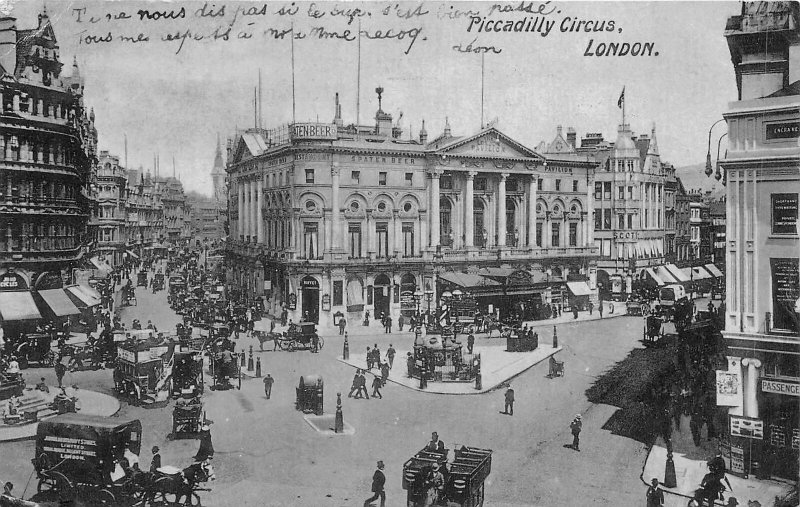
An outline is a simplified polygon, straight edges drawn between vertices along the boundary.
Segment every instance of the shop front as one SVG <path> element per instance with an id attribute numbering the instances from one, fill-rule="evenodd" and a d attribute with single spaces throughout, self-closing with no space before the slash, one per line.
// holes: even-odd
<path id="1" fill-rule="evenodd" d="M 303 321 L 319 323 L 320 294 L 320 285 L 318 280 L 314 277 L 309 275 L 301 279 L 300 283 L 302 312 L 301 317 Z"/>
<path id="2" fill-rule="evenodd" d="M 774 475 L 788 480 L 796 479 L 799 472 L 798 468 L 800 444 L 800 378 L 776 377 L 762 377 L 759 382 L 761 403 L 760 410 L 763 421 L 764 435 L 761 457 L 761 466 L 765 476 Z"/>

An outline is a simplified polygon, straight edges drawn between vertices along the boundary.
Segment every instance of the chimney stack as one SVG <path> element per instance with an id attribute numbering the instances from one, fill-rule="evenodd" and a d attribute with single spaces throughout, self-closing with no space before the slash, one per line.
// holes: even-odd
<path id="1" fill-rule="evenodd" d="M 425 128 L 425 121 L 423 118 L 422 122 L 422 126 L 419 133 L 419 139 L 421 144 L 426 144 L 428 136 L 427 132 Z"/>
<path id="2" fill-rule="evenodd" d="M 569 145 L 571 145 L 573 149 L 576 148 L 576 132 L 574 128 L 568 126 L 566 139 Z"/>

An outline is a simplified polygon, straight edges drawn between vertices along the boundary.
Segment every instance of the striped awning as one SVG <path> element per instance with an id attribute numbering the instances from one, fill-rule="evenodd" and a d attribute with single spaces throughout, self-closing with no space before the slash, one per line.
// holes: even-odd
<path id="1" fill-rule="evenodd" d="M 662 286 L 665 285 L 664 281 L 654 272 L 652 268 L 646 268 L 645 271 L 653 280 L 658 286 Z"/>
<path id="2" fill-rule="evenodd" d="M 713 264 L 706 264 L 704 267 L 710 274 L 717 278 L 723 278 L 724 274 Z"/>
<path id="3" fill-rule="evenodd" d="M 57 317 L 63 317 L 73 315 L 79 315 L 80 311 L 72 302 L 63 289 L 49 289 L 47 290 L 40 290 L 38 293 L 52 313 Z"/>
<path id="4" fill-rule="evenodd" d="M 27 291 L 12 291 L 8 292 L 0 292 L 0 317 L 4 321 L 36 320 L 42 318 L 31 293 Z"/>
<path id="5" fill-rule="evenodd" d="M 688 282 L 689 279 L 683 270 L 682 270 L 673 264 L 668 264 L 664 266 L 673 276 L 676 279 L 681 283 Z"/>
<path id="6" fill-rule="evenodd" d="M 653 268 L 654 272 L 656 273 L 659 278 L 667 284 L 677 284 L 680 282 L 663 266 L 658 266 Z"/>
<path id="7" fill-rule="evenodd" d="M 86 307 L 92 307 L 101 304 L 101 300 L 100 295 L 95 292 L 92 288 L 80 285 L 73 285 L 65 288 L 66 291 L 76 305 Z"/>

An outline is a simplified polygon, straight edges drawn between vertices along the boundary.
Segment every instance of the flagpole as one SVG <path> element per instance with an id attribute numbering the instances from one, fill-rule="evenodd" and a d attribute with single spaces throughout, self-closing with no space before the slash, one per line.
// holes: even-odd
<path id="1" fill-rule="evenodd" d="M 625 85 L 623 88 L 622 107 L 622 120 L 623 128 L 625 128 L 625 110 L 626 104 L 625 95 Z"/>
<path id="2" fill-rule="evenodd" d="M 293 113 L 292 115 L 293 123 L 297 122 L 296 121 L 296 110 L 295 87 L 295 69 L 294 46 L 294 42 L 295 34 L 292 22 L 291 29 L 291 61 L 292 83 L 292 109 Z"/>
<path id="3" fill-rule="evenodd" d="M 357 44 L 357 105 L 356 126 L 356 130 L 360 122 L 360 85 L 361 63 L 361 21 L 359 16 L 358 24 L 359 23 L 358 27 L 359 33 Z"/>
<path id="4" fill-rule="evenodd" d="M 480 124 L 481 131 L 484 127 L 484 87 L 485 65 L 485 54 L 483 51 L 481 54 L 481 126 Z"/>

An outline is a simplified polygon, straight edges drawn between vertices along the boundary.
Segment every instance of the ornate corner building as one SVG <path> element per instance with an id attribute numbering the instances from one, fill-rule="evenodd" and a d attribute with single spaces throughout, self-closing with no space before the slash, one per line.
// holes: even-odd
<path id="1" fill-rule="evenodd" d="M 238 133 L 228 144 L 229 213 L 230 229 L 226 246 L 229 285 L 264 299 L 267 310 L 277 314 L 285 307 L 294 321 L 305 319 L 330 323 L 337 312 L 356 322 L 367 310 L 374 316 L 407 314 L 436 305 L 443 291 L 457 288 L 474 296 L 483 311 L 508 311 L 515 305 L 567 305 L 568 284 L 585 296 L 594 289 L 596 250 L 591 217 L 596 163 L 575 155 L 541 154 L 520 144 L 491 125 L 470 136 L 454 136 L 447 121 L 442 135 L 429 141 L 424 122 L 417 138 L 403 138 L 401 126 L 379 107 L 373 125 L 343 125 L 338 97 L 333 124 L 292 124 L 271 130 L 253 129 Z"/>
<path id="2" fill-rule="evenodd" d="M 761 475 L 775 474 L 794 481 L 797 477 L 800 440 L 800 280 L 799 274 L 800 240 L 798 233 L 798 196 L 800 192 L 800 5 L 796 2 L 745 2 L 741 14 L 728 19 L 725 32 L 735 73 L 738 95 L 724 115 L 728 128 L 728 154 L 721 163 L 726 179 L 726 204 L 727 280 L 723 335 L 728 349 L 728 372 L 716 372 L 729 378 L 725 392 L 718 387 L 717 404 L 728 407 L 731 438 L 730 444 L 731 472 Z"/>
<path id="3" fill-rule="evenodd" d="M 71 269 L 78 265 L 95 236 L 88 221 L 96 202 L 92 196 L 93 175 L 97 162 L 97 132 L 94 126 L 94 114 L 87 111 L 83 102 L 84 83 L 77 64 L 73 63 L 71 77 L 64 76 L 57 41 L 46 11 L 39 15 L 37 28 L 22 30 L 17 28 L 15 17 L 0 17 L 0 266 L 14 273 L 6 278 L 19 289 L 50 288 L 56 280 L 69 281 L 72 277 Z"/>

